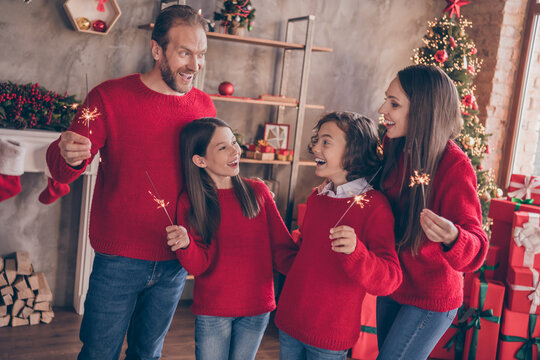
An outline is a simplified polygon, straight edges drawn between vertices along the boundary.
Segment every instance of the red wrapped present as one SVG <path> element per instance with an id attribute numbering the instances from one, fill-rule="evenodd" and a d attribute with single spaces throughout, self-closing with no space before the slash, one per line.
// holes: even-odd
<path id="1" fill-rule="evenodd" d="M 449 328 L 441 338 L 435 347 L 432 351 L 429 357 L 431 359 L 444 359 L 451 360 L 455 359 L 455 350 L 456 346 L 463 347 L 465 337 L 465 333 L 463 329 L 460 325 L 458 321 L 459 319 L 459 315 L 454 318 L 452 325 Z M 463 310 L 463 308 L 460 308 L 460 314 Z"/>
<path id="2" fill-rule="evenodd" d="M 525 360 L 538 360 L 540 351 L 540 322 L 537 318 L 537 315 L 532 314 L 520 313 L 511 311 L 505 307 L 499 342 L 499 350 L 497 359 L 502 360 L 514 359 Z"/>
<path id="3" fill-rule="evenodd" d="M 300 226 L 302 225 L 307 207 L 307 204 L 305 203 L 300 203 L 302 204 L 298 204 L 297 211 L 297 225 Z"/>
<path id="4" fill-rule="evenodd" d="M 532 200 L 531 202 L 535 204 L 540 204 L 540 177 L 534 176 L 522 175 L 516 174 L 512 174 L 510 180 L 507 197 L 509 201 L 513 198 L 524 200 Z"/>
<path id="5" fill-rule="evenodd" d="M 374 360 L 377 358 L 378 352 L 376 324 L 376 297 L 367 293 L 362 304 L 362 309 L 360 321 L 361 321 L 361 332 L 357 342 L 353 346 L 351 352 L 352 359 L 370 360 Z"/>
<path id="6" fill-rule="evenodd" d="M 504 250 L 507 249 L 511 238 L 512 230 L 513 215 L 515 211 L 524 211 L 536 213 L 540 213 L 540 206 L 529 205 L 500 199 L 491 199 L 490 206 L 488 215 L 493 221 L 491 238 L 489 244 L 502 246 Z"/>
<path id="7" fill-rule="evenodd" d="M 505 281 L 505 272 L 500 265 L 503 260 L 502 257 L 507 257 L 500 246 L 493 245 L 489 247 L 483 266 L 480 269 L 473 273 L 464 273 L 464 302 L 466 306 L 470 306 L 470 296 L 472 292 L 472 283 L 474 278 L 477 277 L 484 281 L 489 280 Z"/>
<path id="8" fill-rule="evenodd" d="M 520 266 L 540 268 L 540 214 L 534 213 L 530 213 L 522 211 L 519 211 L 514 214 L 513 231 L 513 240 L 510 244 L 509 255 L 509 266 Z"/>
<path id="9" fill-rule="evenodd" d="M 479 278 L 474 278 L 472 286 L 472 292 L 470 301 L 471 307 L 467 309 L 463 319 L 466 319 L 466 330 L 464 350 L 464 355 L 469 359 L 495 359 L 497 354 L 497 347 L 496 347 L 500 326 L 500 319 L 502 311 L 505 289 L 504 285 L 500 282 L 494 281 L 481 282 Z"/>
<path id="10" fill-rule="evenodd" d="M 540 297 L 539 274 L 537 270 L 535 269 L 524 267 L 515 267 L 511 266 L 508 270 L 507 279 L 508 288 L 507 305 L 509 310 L 517 312 L 536 314 L 540 314 Z"/>
<path id="11" fill-rule="evenodd" d="M 248 146 L 248 150 L 252 152 L 255 152 L 256 151 L 256 147 L 258 147 L 254 144 L 249 144 Z"/>

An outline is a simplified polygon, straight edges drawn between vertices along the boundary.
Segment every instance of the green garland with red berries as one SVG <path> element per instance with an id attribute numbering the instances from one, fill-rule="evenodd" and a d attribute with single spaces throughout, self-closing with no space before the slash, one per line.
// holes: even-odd
<path id="1" fill-rule="evenodd" d="M 76 112 L 79 103 L 74 96 L 62 95 L 39 86 L 37 83 L 21 85 L 10 82 L 2 82 L 0 85 L 0 128 L 27 129 L 25 128 L 58 131 L 64 131 L 69 127 Z"/>
<path id="2" fill-rule="evenodd" d="M 255 9 L 253 8 L 250 0 L 224 0 L 223 7 L 219 13 L 217 12 L 214 13 L 214 20 L 221 21 L 222 26 L 226 28 L 237 24 L 241 27 L 247 27 L 247 31 L 251 31 L 255 16 Z"/>

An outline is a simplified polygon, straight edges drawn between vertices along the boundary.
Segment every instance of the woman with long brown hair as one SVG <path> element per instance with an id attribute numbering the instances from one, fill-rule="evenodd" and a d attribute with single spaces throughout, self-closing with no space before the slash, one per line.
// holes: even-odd
<path id="1" fill-rule="evenodd" d="M 477 193 L 476 175 L 468 157 L 453 141 L 458 135 L 462 126 L 457 89 L 451 79 L 440 69 L 434 66 L 414 65 L 401 70 L 390 84 L 386 93 L 386 97 L 378 112 L 384 116 L 384 124 L 387 129 L 384 141 L 384 162 L 379 185 L 389 200 L 395 217 L 396 247 L 403 272 L 403 282 L 393 294 L 377 299 L 377 331 L 380 359 L 426 359 L 441 337 L 450 325 L 463 301 L 463 272 L 475 271 L 482 265 L 487 252 L 488 242 L 487 237 L 481 226 L 482 215 Z M 425 175 L 429 175 L 429 183 L 420 184 L 418 180 Z"/>

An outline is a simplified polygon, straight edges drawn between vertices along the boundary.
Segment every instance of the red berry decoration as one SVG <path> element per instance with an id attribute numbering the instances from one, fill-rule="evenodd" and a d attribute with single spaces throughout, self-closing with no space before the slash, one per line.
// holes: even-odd
<path id="1" fill-rule="evenodd" d="M 95 20 L 93 23 L 93 30 L 99 32 L 104 32 L 107 30 L 107 26 L 104 21 L 100 20 Z"/>
<path id="2" fill-rule="evenodd" d="M 453 48 L 457 47 L 457 44 L 454 38 L 452 37 L 450 37 L 449 40 L 451 48 Z"/>
<path id="3" fill-rule="evenodd" d="M 489 149 L 489 145 L 486 145 L 485 152 L 487 154 L 491 153 L 490 152 Z"/>
<path id="4" fill-rule="evenodd" d="M 435 60 L 440 63 L 444 63 L 448 58 L 448 53 L 444 50 L 438 50 L 435 54 Z"/>
<path id="5" fill-rule="evenodd" d="M 469 73 L 469 74 L 474 75 L 475 71 L 475 69 L 473 65 L 469 65 L 467 69 Z"/>
<path id="6" fill-rule="evenodd" d="M 477 49 L 475 48 L 471 48 L 470 50 L 470 54 L 474 55 L 477 54 Z"/>
<path id="7" fill-rule="evenodd" d="M 474 106 L 473 105 L 476 101 L 474 95 L 469 94 L 465 96 L 464 96 L 462 100 L 463 105 L 464 105 L 468 107 Z"/>
<path id="8" fill-rule="evenodd" d="M 231 96 L 234 92 L 234 88 L 233 84 L 227 81 L 225 81 L 220 84 L 218 88 L 219 94 L 227 96 Z"/>

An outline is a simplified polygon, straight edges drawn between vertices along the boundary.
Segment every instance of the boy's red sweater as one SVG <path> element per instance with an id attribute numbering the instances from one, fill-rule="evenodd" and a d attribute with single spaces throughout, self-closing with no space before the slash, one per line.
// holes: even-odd
<path id="1" fill-rule="evenodd" d="M 241 206 L 233 189 L 218 190 L 221 214 L 220 226 L 209 245 L 202 244 L 200 238 L 194 232 L 190 232 L 190 245 L 185 249 L 180 249 L 175 252 L 179 260 L 189 273 L 195 276 L 192 311 L 198 315 L 233 317 L 258 315 L 275 309 L 275 301 L 273 279 L 273 267 L 286 275 L 298 250 L 280 216 L 269 190 L 265 184 L 259 181 L 245 179 L 256 192 L 261 208 L 259 213 L 254 219 L 249 219 L 242 214 Z M 188 195 L 183 192 L 178 203 L 178 215 L 187 214 L 190 205 Z M 187 227 L 185 217 L 178 217 L 178 224 Z"/>
<path id="2" fill-rule="evenodd" d="M 399 256 L 403 274 L 403 283 L 390 297 L 402 304 L 413 305 L 426 310 L 443 312 L 458 308 L 463 302 L 463 272 L 473 272 L 482 266 L 488 249 L 488 239 L 482 228 L 482 215 L 477 192 L 476 175 L 468 157 L 453 141 L 449 141 L 432 181 L 431 200 L 428 208 L 438 215 L 450 220 L 458 228 L 459 234 L 455 242 L 449 250 L 445 249 L 441 243 L 436 243 L 425 239 L 418 255 L 414 256 L 410 250 L 400 251 Z M 393 206 L 395 212 L 409 210 L 403 208 L 404 201 L 400 199 L 400 188 L 403 171 L 403 161 L 399 161 L 399 168 L 391 173 L 384 183 L 385 194 Z"/>
<path id="3" fill-rule="evenodd" d="M 348 255 L 332 252 L 329 231 L 348 208 L 353 198 L 334 198 L 314 193 L 308 198 L 306 214 L 301 229 L 302 236 L 301 247 L 287 276 L 279 301 L 275 321 L 278 328 L 301 342 L 323 349 L 340 350 L 351 348 L 358 338 L 360 331 L 360 317 L 362 302 L 366 292 L 376 295 L 386 295 L 395 290 L 402 280 L 401 270 L 395 249 L 394 232 L 394 219 L 388 201 L 380 192 L 372 190 L 366 193 L 369 202 L 362 207 L 354 204 L 340 224 L 354 228 L 357 238 L 357 245 L 355 251 Z"/>
<path id="4" fill-rule="evenodd" d="M 186 123 L 201 117 L 216 115 L 215 107 L 208 95 L 195 88 L 183 96 L 165 95 L 154 91 L 145 86 L 140 79 L 140 73 L 104 82 L 90 92 L 85 103 L 80 106 L 69 130 L 90 138 L 92 145 L 92 156 L 81 169 L 72 169 L 59 154 L 58 139 L 50 145 L 47 152 L 47 163 L 54 179 L 63 183 L 70 183 L 83 173 L 86 167 L 99 150 L 101 159 L 94 191 L 90 216 L 90 242 L 95 251 L 132 258 L 155 261 L 175 259 L 175 255 L 167 245 L 165 227 L 170 224 L 164 210 L 158 207 L 149 192 L 155 193 L 145 173 L 148 172 L 162 199 L 169 204 L 167 208 L 173 218 L 177 199 L 182 187 L 182 179 L 179 138 L 180 132 Z M 86 106 L 100 114 L 87 126 L 79 117 Z"/>

